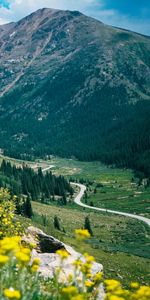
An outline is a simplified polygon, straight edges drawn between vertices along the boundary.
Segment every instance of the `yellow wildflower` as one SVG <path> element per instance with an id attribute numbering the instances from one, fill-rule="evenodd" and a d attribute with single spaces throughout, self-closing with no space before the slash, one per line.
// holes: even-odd
<path id="1" fill-rule="evenodd" d="M 134 288 L 137 289 L 139 286 L 140 285 L 136 282 L 131 282 L 130 286 L 132 287 L 130 288 Z"/>
<path id="2" fill-rule="evenodd" d="M 16 290 L 15 290 L 12 288 L 8 289 L 5 289 L 4 291 L 4 295 L 6 298 L 15 300 L 16 299 L 20 299 L 21 297 L 20 291 Z"/>
<path id="3" fill-rule="evenodd" d="M 116 281 L 118 280 L 109 279 L 107 280 L 105 280 L 105 285 L 106 283 L 107 290 L 111 290 L 118 289 L 121 287 L 120 282 Z"/>
<path id="4" fill-rule="evenodd" d="M 84 274 L 89 274 L 91 270 L 91 266 L 92 267 L 91 263 L 87 263 L 87 262 L 83 264 L 82 263 L 81 270 Z"/>
<path id="5" fill-rule="evenodd" d="M 23 264 L 27 264 L 30 260 L 30 256 L 20 251 L 19 250 L 16 254 L 16 257 L 19 261 L 20 262 Z"/>
<path id="6" fill-rule="evenodd" d="M 60 257 L 63 261 L 65 259 L 68 258 L 69 254 L 66 250 L 65 250 L 61 249 L 56 252 Z"/>
<path id="7" fill-rule="evenodd" d="M 33 263 L 32 261 L 31 271 L 34 272 L 35 272 L 39 269 L 40 261 L 38 258 L 34 258 Z"/>
<path id="8" fill-rule="evenodd" d="M 31 252 L 29 248 L 21 248 L 21 252 L 30 256 Z"/>
<path id="9" fill-rule="evenodd" d="M 94 283 L 92 281 L 88 281 L 88 280 L 84 282 L 85 286 L 89 288 L 93 287 Z"/>
<path id="10" fill-rule="evenodd" d="M 21 241 L 21 237 L 20 236 L 17 236 L 13 237 L 13 239 L 16 243 L 20 243 Z"/>
<path id="11" fill-rule="evenodd" d="M 78 259 L 74 261 L 73 264 L 74 266 L 78 267 L 82 266 L 83 262 L 79 259 Z"/>
<path id="12" fill-rule="evenodd" d="M 40 263 L 40 259 L 38 258 L 34 258 L 32 264 L 34 264 L 39 265 Z"/>
<path id="13" fill-rule="evenodd" d="M 84 255 L 86 259 L 86 262 L 89 263 L 96 261 L 94 260 L 96 259 L 92 256 L 86 253 Z"/>
<path id="14" fill-rule="evenodd" d="M 66 300 L 71 300 L 73 296 L 74 296 L 78 295 L 78 291 L 76 287 L 74 286 L 70 286 L 62 288 L 62 292 L 61 290 L 62 295 L 65 299 Z"/>
<path id="15" fill-rule="evenodd" d="M 0 243 L 1 249 L 1 253 L 6 253 L 16 249 L 18 247 L 18 243 L 16 239 L 17 238 L 7 238 L 7 237 L 3 239 Z"/>
<path id="16" fill-rule="evenodd" d="M 31 250 L 35 248 L 36 248 L 37 244 L 36 246 L 36 243 L 30 243 L 29 247 L 30 247 Z"/>
<path id="17" fill-rule="evenodd" d="M 77 229 L 76 231 L 75 229 L 75 233 L 78 240 L 79 239 L 83 240 L 89 238 L 90 238 L 90 234 L 88 230 L 86 229 L 82 230 L 84 229 Z"/>
<path id="18" fill-rule="evenodd" d="M 9 257 L 5 255 L 0 255 L 0 266 L 5 264 L 9 261 Z"/>
<path id="19" fill-rule="evenodd" d="M 134 295 L 135 295 L 135 298 L 132 299 L 135 299 L 146 300 L 150 299 L 150 287 L 148 286 L 141 286 L 136 292 Z"/>
<path id="20" fill-rule="evenodd" d="M 39 268 L 39 265 L 35 264 L 33 266 L 32 264 L 31 271 L 33 272 L 37 272 Z"/>
<path id="21" fill-rule="evenodd" d="M 93 278 L 93 281 L 96 283 L 101 281 L 103 276 L 103 273 L 101 272 L 99 272 L 95 274 Z"/>
<path id="22" fill-rule="evenodd" d="M 91 273 L 87 273 L 86 275 L 86 279 L 87 278 L 91 279 L 92 278 L 92 274 Z"/>
<path id="23" fill-rule="evenodd" d="M 125 298 L 117 296 L 118 295 L 110 295 L 109 300 L 125 300 Z"/>

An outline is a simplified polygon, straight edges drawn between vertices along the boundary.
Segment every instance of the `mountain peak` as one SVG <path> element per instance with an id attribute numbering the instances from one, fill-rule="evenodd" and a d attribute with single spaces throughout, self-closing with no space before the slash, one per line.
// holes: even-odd
<path id="1" fill-rule="evenodd" d="M 83 155 L 86 159 L 104 157 L 103 148 L 109 152 L 109 144 L 112 150 L 121 147 L 122 152 L 117 155 L 126 155 L 123 151 L 127 133 L 123 131 L 125 127 L 130 131 L 128 124 L 132 123 L 132 127 L 137 129 L 136 137 L 141 136 L 140 129 L 145 134 L 150 126 L 146 123 L 143 130 L 141 122 L 149 112 L 150 94 L 150 39 L 121 29 L 108 26 L 92 18 L 86 16 L 76 11 L 66 11 L 42 8 L 16 23 L 14 27 L 4 33 L 0 39 L 0 94 L 1 98 L 0 107 L 0 142 L 1 148 L 13 147 L 22 151 L 38 151 L 41 144 L 41 153 L 52 152 L 64 155 L 73 154 L 81 158 L 83 147 L 84 151 Z M 133 144 L 134 131 L 129 142 L 131 149 L 141 149 L 139 144 Z M 111 133 L 118 129 L 115 140 Z M 118 142 L 117 133 L 122 141 Z M 144 136 L 140 145 L 144 145 Z"/>

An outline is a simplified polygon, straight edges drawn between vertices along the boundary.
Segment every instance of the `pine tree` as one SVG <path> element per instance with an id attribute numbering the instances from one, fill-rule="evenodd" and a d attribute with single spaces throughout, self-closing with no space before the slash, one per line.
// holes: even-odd
<path id="1" fill-rule="evenodd" d="M 91 227 L 90 221 L 88 216 L 85 217 L 84 229 L 87 229 L 91 236 L 93 236 L 93 233 Z"/>
<path id="2" fill-rule="evenodd" d="M 94 190 L 94 194 L 98 193 L 97 192 L 96 187 Z"/>
<path id="3" fill-rule="evenodd" d="M 42 203 L 44 203 L 45 202 L 45 198 L 43 194 L 42 193 L 41 202 Z"/>
<path id="4" fill-rule="evenodd" d="M 31 218 L 33 215 L 32 207 L 31 203 L 31 199 L 29 195 L 28 193 L 28 195 L 25 202 L 25 215 L 29 218 Z"/>
<path id="5" fill-rule="evenodd" d="M 67 205 L 67 199 L 65 193 L 64 194 L 62 200 L 63 205 Z"/>
<path id="6" fill-rule="evenodd" d="M 54 225 L 55 229 L 59 230 L 60 231 L 61 230 L 59 220 L 57 216 L 55 214 L 54 219 Z"/>
<path id="7" fill-rule="evenodd" d="M 6 161 L 3 159 L 1 166 L 1 170 L 3 174 L 5 174 L 7 166 L 6 165 Z"/>

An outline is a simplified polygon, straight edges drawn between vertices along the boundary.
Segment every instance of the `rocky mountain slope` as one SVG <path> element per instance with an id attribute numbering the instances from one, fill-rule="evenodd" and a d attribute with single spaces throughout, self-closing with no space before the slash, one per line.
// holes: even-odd
<path id="1" fill-rule="evenodd" d="M 61 155 L 74 155 L 82 159 L 101 159 L 107 162 L 129 165 L 141 164 L 139 157 L 145 160 L 149 157 L 150 141 L 150 123 L 149 119 L 150 111 L 150 38 L 142 35 L 105 25 L 76 11 L 64 11 L 45 8 L 34 13 L 16 23 L 0 26 L 0 124 L 1 128 L 0 137 L 0 145 L 11 152 L 30 153 L 35 153 L 40 155 L 44 153 L 55 153 Z"/>

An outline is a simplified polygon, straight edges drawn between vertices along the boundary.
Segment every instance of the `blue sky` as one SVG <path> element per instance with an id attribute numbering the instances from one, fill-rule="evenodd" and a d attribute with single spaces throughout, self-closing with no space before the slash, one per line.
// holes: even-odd
<path id="1" fill-rule="evenodd" d="M 150 35 L 150 0 L 0 0 L 0 24 L 13 21 L 17 21 L 26 15 L 40 8 L 45 7 L 58 8 L 62 9 L 79 10 L 88 15 L 96 18 L 102 21 L 107 24 L 124 28 L 128 29 L 145 34 Z"/>

